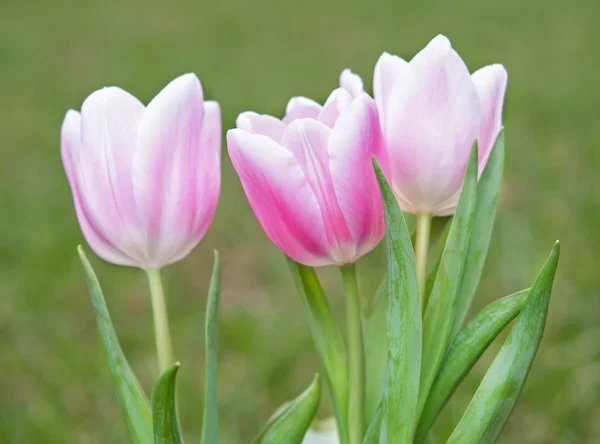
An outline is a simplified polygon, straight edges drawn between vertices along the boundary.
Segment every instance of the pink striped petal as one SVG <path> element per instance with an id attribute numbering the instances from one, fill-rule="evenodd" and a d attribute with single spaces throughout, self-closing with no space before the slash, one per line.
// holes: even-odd
<path id="1" fill-rule="evenodd" d="M 328 252 L 328 243 L 325 236 L 323 220 L 317 200 L 303 173 L 298 161 L 291 152 L 265 136 L 249 133 L 241 129 L 232 129 L 227 132 L 228 151 L 233 164 L 240 177 L 242 184 L 251 206 L 265 232 L 273 242 L 291 258 L 301 263 L 312 266 L 326 265 L 332 262 Z"/>
<path id="2" fill-rule="evenodd" d="M 349 92 L 343 88 L 337 88 L 331 93 L 317 118 L 317 120 L 330 128 L 333 128 L 342 111 L 343 111 L 350 107 L 353 99 Z"/>
<path id="3" fill-rule="evenodd" d="M 379 189 L 372 165 L 372 156 L 379 151 L 381 143 L 381 133 L 376 105 L 373 99 L 363 93 L 352 104 L 350 108 L 341 114 L 332 131 L 329 143 L 329 166 L 337 200 L 352 235 L 354 242 L 359 248 L 352 259 L 354 260 L 371 250 L 378 244 L 384 233 L 383 209 Z"/>
<path id="4" fill-rule="evenodd" d="M 288 124 L 297 119 L 304 118 L 317 118 L 322 109 L 321 105 L 311 99 L 304 97 L 293 97 L 287 104 L 285 117 L 282 119 L 283 123 Z"/>
<path id="5" fill-rule="evenodd" d="M 196 76 L 192 74 L 186 74 L 172 81 L 151 101 L 141 119 L 138 136 L 138 148 L 133 161 L 133 183 L 137 207 L 146 237 L 149 262 L 148 267 L 160 266 L 173 262 L 178 252 L 194 243 L 191 238 L 195 228 L 194 223 L 197 201 L 198 166 L 202 160 L 201 136 L 204 113 L 202 88 Z"/>
<path id="6" fill-rule="evenodd" d="M 478 139 L 479 159 L 479 174 L 481 174 L 491 152 L 493 145 L 502 125 L 502 112 L 508 76 L 504 67 L 499 64 L 494 64 L 480 69 L 471 75 L 471 77 L 477 91 L 481 109 L 481 127 Z"/>
<path id="7" fill-rule="evenodd" d="M 331 255 L 340 264 L 355 256 L 355 248 L 352 237 L 345 219 L 336 198 L 329 166 L 328 143 L 331 131 L 328 127 L 317 121 L 310 119 L 300 119 L 293 122 L 287 127 L 282 139 L 282 145 L 289 149 L 298 162 L 307 181 L 313 193 L 316 197 L 324 223 L 324 229 L 330 248 Z"/>
<path id="8" fill-rule="evenodd" d="M 281 120 L 269 115 L 262 115 L 251 111 L 247 111 L 240 114 L 236 120 L 236 126 L 251 133 L 260 134 L 264 135 L 278 142 L 280 141 L 284 130 L 286 126 Z"/>

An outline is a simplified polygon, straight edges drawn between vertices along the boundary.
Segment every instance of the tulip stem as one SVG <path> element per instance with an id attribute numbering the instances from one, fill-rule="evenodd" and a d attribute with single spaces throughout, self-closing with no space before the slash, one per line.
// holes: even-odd
<path id="1" fill-rule="evenodd" d="M 158 359 L 159 369 L 162 374 L 173 362 L 171 342 L 165 298 L 160 273 L 160 269 L 146 269 L 150 290 L 153 313 L 155 333 L 156 344 Z"/>
<path id="2" fill-rule="evenodd" d="M 361 314 L 361 310 L 356 277 L 355 264 L 346 264 L 341 267 L 342 278 L 346 295 L 347 315 L 348 355 L 349 377 L 349 401 L 348 420 L 350 444 L 359 444 L 363 441 L 364 429 L 364 414 L 365 378 L 364 345 Z"/>
<path id="3" fill-rule="evenodd" d="M 423 305 L 423 310 L 425 303 L 424 299 L 427 279 L 427 262 L 430 239 L 432 213 L 419 213 L 417 216 L 415 251 L 416 267 L 418 281 L 419 291 Z"/>

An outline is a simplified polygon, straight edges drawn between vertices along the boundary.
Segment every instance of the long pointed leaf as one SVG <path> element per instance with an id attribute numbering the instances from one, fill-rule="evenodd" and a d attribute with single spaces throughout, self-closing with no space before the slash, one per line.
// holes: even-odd
<path id="1" fill-rule="evenodd" d="M 453 321 L 453 314 L 466 254 L 472 229 L 476 198 L 477 178 L 477 147 L 474 143 L 469 160 L 457 209 L 452 221 L 449 234 L 429 300 L 423 321 L 423 357 L 418 409 L 418 416 L 421 413 L 431 387 L 449 343 Z"/>
<path id="2" fill-rule="evenodd" d="M 215 249 L 214 254 L 214 264 L 210 284 L 205 319 L 205 394 L 202 430 L 202 444 L 216 444 L 218 440 L 218 416 L 217 393 L 217 354 L 218 312 L 220 289 L 220 273 L 219 254 Z"/>
<path id="3" fill-rule="evenodd" d="M 425 311 L 429 300 L 441 261 L 443 252 L 446 244 L 452 222 L 451 217 L 446 222 L 444 227 L 440 232 L 435 242 L 435 246 L 431 255 L 432 264 L 429 270 L 427 277 L 422 310 Z"/>
<path id="4" fill-rule="evenodd" d="M 477 186 L 477 196 L 473 226 L 457 301 L 454 313 L 454 318 L 451 336 L 452 339 L 459 330 L 467 314 L 480 280 L 491 238 L 496 212 L 500 187 L 503 171 L 505 153 L 504 130 L 502 129 L 497 137 L 493 148 Z"/>
<path id="5" fill-rule="evenodd" d="M 390 444 L 408 444 L 412 438 L 418 395 L 421 358 L 421 303 L 418 288 L 414 255 L 409 233 L 404 218 L 393 193 L 377 161 L 372 159 L 383 200 L 386 226 L 387 268 L 387 345 L 388 349 L 387 374 L 384 402 L 385 413 L 384 426 L 385 433 L 381 437 L 382 442 Z"/>
<path id="6" fill-rule="evenodd" d="M 519 313 L 525 302 L 529 289 L 527 289 L 500 299 L 490 304 L 480 311 L 458 334 L 440 366 L 440 370 L 433 384 L 422 414 L 417 429 L 415 441 L 420 442 L 425 439 L 428 430 L 441 410 L 456 388 L 495 338 Z"/>
<path id="7" fill-rule="evenodd" d="M 332 400 L 341 444 L 346 444 L 348 440 L 348 427 L 347 423 L 348 405 L 348 372 L 344 344 L 327 300 L 314 269 L 296 262 L 288 257 L 288 262 L 298 291 L 301 296 L 308 318 L 309 326 L 317 352 L 324 370 L 325 378 Z"/>
<path id="8" fill-rule="evenodd" d="M 87 283 L 95 313 L 96 320 L 102 343 L 107 360 L 110 374 L 115 391 L 130 438 L 135 444 L 149 444 L 153 438 L 152 418 L 147 399 L 121 348 L 110 317 L 99 282 L 81 246 L 78 246 L 78 253 L 84 269 Z"/>
<path id="9" fill-rule="evenodd" d="M 468 443 L 478 443 L 485 444 L 495 442 L 502 429 L 506 423 L 518 399 L 538 349 L 543 334 L 552 287 L 559 256 L 559 245 L 557 241 L 531 289 L 521 313 L 505 342 L 487 372 L 466 411 L 448 441 L 449 444 Z"/>
<path id="10" fill-rule="evenodd" d="M 317 411 L 320 402 L 321 388 L 319 375 L 316 375 L 313 381 L 309 387 L 286 407 L 276 417 L 269 421 L 253 442 L 253 444 L 297 444 L 301 442 L 313 419 Z"/>
<path id="11" fill-rule="evenodd" d="M 368 428 L 365 436 L 361 444 L 379 444 L 380 440 L 381 429 L 381 425 L 384 415 L 385 410 L 382 404 L 380 404 L 375 413 L 371 422 Z"/>
<path id="12" fill-rule="evenodd" d="M 176 411 L 175 389 L 176 387 L 176 377 L 180 364 L 176 363 L 164 371 L 155 384 L 152 394 L 152 402 L 154 433 L 154 444 L 183 444 L 179 428 Z"/>

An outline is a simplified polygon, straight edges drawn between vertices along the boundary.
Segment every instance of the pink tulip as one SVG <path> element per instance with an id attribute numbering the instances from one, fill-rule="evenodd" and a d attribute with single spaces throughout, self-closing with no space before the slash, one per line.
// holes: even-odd
<path id="1" fill-rule="evenodd" d="M 146 107 L 132 95 L 117 87 L 104 88 L 93 93 L 83 103 L 81 112 L 68 110 L 61 131 L 61 151 L 64 167 L 72 190 L 76 212 L 84 235 L 93 250 L 102 258 L 112 263 L 143 268 L 158 268 L 182 259 L 194 248 L 207 231 L 214 214 L 220 189 L 220 161 L 221 127 L 220 107 L 216 101 L 204 101 L 200 82 L 194 74 L 186 74 L 172 81 Z"/>
<path id="2" fill-rule="evenodd" d="M 380 129 L 375 101 L 364 93 L 361 79 L 346 69 L 340 77 L 341 87 L 334 90 L 323 106 L 305 97 L 294 97 L 288 103 L 285 117 L 281 119 L 246 111 L 238 116 L 236 129 L 229 130 L 227 137 L 229 153 L 251 205 L 265 232 L 277 246 L 293 259 L 306 265 L 315 266 L 350 263 L 373 249 L 380 241 L 384 232 L 383 212 L 379 191 L 370 158 L 380 150 Z"/>
<path id="3" fill-rule="evenodd" d="M 399 57 L 384 53 L 376 64 L 374 76 L 374 96 L 378 108 L 389 164 L 392 187 L 403 210 L 412 213 L 428 212 L 440 216 L 452 214 L 456 208 L 469 154 L 474 141 L 478 140 L 479 170 L 481 174 L 502 124 L 502 110 L 507 81 L 507 74 L 503 66 L 497 64 L 484 67 L 470 75 L 464 62 L 452 48 L 448 39 L 440 35 L 435 38 L 408 63 Z"/>

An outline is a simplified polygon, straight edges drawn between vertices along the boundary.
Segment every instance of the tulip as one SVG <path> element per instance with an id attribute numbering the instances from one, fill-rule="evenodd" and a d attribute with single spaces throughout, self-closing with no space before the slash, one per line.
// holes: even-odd
<path id="1" fill-rule="evenodd" d="M 81 112 L 68 110 L 61 129 L 61 155 L 73 196 L 77 216 L 84 235 L 92 249 L 102 258 L 115 264 L 138 267 L 147 271 L 154 315 L 159 368 L 163 371 L 173 363 L 165 300 L 159 268 L 183 259 L 200 241 L 211 223 L 217 204 L 220 187 L 221 116 L 218 102 L 204 100 L 200 82 L 194 74 L 186 74 L 172 81 L 145 107 L 137 98 L 117 87 L 104 88 L 93 93 L 84 101 Z"/>
<path id="2" fill-rule="evenodd" d="M 84 235 L 92 249 L 107 262 L 146 269 L 159 268 L 182 259 L 199 243 L 210 225 L 216 208 L 220 187 L 220 160 L 221 126 L 220 108 L 217 102 L 204 100 L 200 82 L 194 74 L 186 74 L 170 82 L 146 107 L 134 96 L 117 87 L 107 87 L 94 92 L 84 101 L 81 112 L 68 110 L 61 131 L 61 152 L 64 166 L 72 192 L 77 216 Z"/>
<path id="3" fill-rule="evenodd" d="M 428 213 L 439 216 L 451 215 L 455 211 L 469 154 L 474 141 L 478 141 L 479 173 L 483 170 L 502 124 L 502 110 L 507 81 L 507 73 L 502 65 L 496 64 L 484 67 L 470 75 L 464 62 L 452 47 L 448 39 L 440 35 L 435 38 L 408 63 L 399 57 L 384 53 L 377 62 L 374 75 L 374 97 L 378 108 L 385 145 L 389 159 L 390 181 L 397 199 L 403 211 L 413 213 Z"/>
<path id="4" fill-rule="evenodd" d="M 311 266 L 352 263 L 375 247 L 382 238 L 384 231 L 383 211 L 379 191 L 370 160 L 373 154 L 380 154 L 381 142 L 378 114 L 374 100 L 364 93 L 361 78 L 345 69 L 340 78 L 340 87 L 333 91 L 323 106 L 306 97 L 294 97 L 288 102 L 284 119 L 245 111 L 237 118 L 237 128 L 229 131 L 227 137 L 229 154 L 251 205 L 265 232 L 276 245 L 295 261 Z"/>

